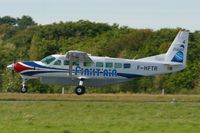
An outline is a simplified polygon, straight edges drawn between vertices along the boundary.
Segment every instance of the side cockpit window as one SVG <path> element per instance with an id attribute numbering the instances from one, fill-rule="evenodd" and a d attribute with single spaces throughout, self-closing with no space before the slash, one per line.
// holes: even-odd
<path id="1" fill-rule="evenodd" d="M 54 63 L 54 65 L 61 65 L 61 60 L 56 60 Z"/>
<path id="2" fill-rule="evenodd" d="M 53 62 L 56 58 L 52 56 L 49 56 L 45 57 L 45 58 L 40 61 L 45 64 L 49 64 Z"/>

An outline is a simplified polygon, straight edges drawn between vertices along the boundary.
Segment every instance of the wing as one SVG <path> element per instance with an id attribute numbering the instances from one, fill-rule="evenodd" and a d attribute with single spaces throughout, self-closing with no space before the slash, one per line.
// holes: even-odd
<path id="1" fill-rule="evenodd" d="M 66 54 L 66 58 L 70 61 L 77 61 L 77 60 L 81 62 L 93 62 L 93 61 L 89 56 L 91 55 L 85 52 L 79 51 L 68 51 Z"/>

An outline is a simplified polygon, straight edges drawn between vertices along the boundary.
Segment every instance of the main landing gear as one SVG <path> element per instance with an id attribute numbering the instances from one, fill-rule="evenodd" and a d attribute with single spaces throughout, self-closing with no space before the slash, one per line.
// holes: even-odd
<path id="1" fill-rule="evenodd" d="M 79 85 L 75 88 L 75 92 L 77 95 L 81 95 L 85 93 L 85 87 L 83 85 L 83 80 L 85 79 L 81 79 L 79 82 Z"/>
<path id="2" fill-rule="evenodd" d="M 75 88 L 75 92 L 77 95 L 81 95 L 85 93 L 86 91 L 85 87 L 83 85 L 83 80 L 85 79 L 80 79 L 78 86 Z M 23 77 L 22 84 L 20 91 L 22 93 L 26 93 L 28 90 L 27 86 L 25 84 L 27 80 L 28 82 L 28 79 L 24 79 Z"/>
<path id="3" fill-rule="evenodd" d="M 20 91 L 22 93 L 26 93 L 28 90 L 27 86 L 25 84 L 26 81 L 28 81 L 28 79 L 23 79 L 22 84 Z"/>

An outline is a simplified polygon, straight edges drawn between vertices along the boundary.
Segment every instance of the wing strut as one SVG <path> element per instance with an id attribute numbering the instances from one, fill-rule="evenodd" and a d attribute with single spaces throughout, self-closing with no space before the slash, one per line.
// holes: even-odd
<path id="1" fill-rule="evenodd" d="M 73 77 L 72 76 L 73 65 L 72 56 L 69 56 L 69 77 Z"/>

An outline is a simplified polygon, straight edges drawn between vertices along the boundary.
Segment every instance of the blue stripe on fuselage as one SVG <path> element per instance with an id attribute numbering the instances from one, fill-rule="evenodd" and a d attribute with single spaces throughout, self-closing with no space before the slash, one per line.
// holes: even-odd
<path id="1" fill-rule="evenodd" d="M 129 79 L 132 78 L 143 77 L 140 75 L 133 74 L 121 73 L 117 73 L 118 76 L 129 78 Z"/>

